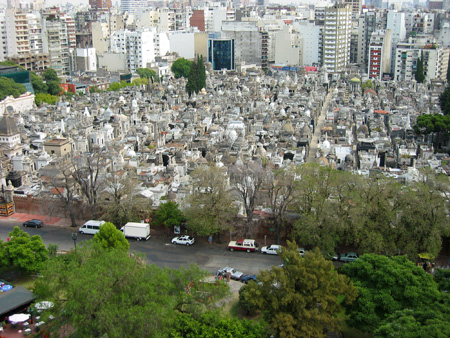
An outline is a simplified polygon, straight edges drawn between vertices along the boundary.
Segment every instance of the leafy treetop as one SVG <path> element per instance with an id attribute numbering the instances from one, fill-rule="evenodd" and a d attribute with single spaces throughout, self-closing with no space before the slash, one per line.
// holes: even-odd
<path id="1" fill-rule="evenodd" d="M 280 257 L 284 263 L 284 267 L 274 267 L 269 271 L 262 271 L 258 277 L 258 283 L 249 283 L 246 287 L 243 298 L 247 304 L 253 306 L 262 311 L 265 319 L 269 324 L 270 328 L 278 332 L 280 337 L 324 337 L 326 333 L 339 327 L 341 319 L 336 315 L 343 310 L 342 303 L 351 304 L 357 296 L 357 290 L 353 286 L 348 277 L 341 275 L 335 270 L 332 262 L 325 260 L 318 250 L 306 253 L 304 258 L 298 253 L 296 242 L 288 243 L 288 248 L 281 251 Z"/>

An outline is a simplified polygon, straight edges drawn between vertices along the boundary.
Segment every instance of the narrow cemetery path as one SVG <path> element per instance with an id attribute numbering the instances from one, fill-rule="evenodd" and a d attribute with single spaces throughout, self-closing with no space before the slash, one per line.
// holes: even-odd
<path id="1" fill-rule="evenodd" d="M 317 161 L 316 154 L 318 150 L 321 133 L 321 129 L 325 122 L 326 114 L 332 95 L 334 89 L 330 86 L 322 108 L 311 140 L 309 152 L 308 156 L 305 163 L 313 163 Z"/>

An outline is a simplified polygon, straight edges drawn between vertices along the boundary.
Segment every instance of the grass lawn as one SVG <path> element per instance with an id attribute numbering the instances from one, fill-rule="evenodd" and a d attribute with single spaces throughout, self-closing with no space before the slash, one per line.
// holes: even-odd
<path id="1" fill-rule="evenodd" d="M 0 279 L 4 280 L 10 283 L 14 286 L 21 286 L 31 291 L 34 287 L 35 283 L 36 274 L 29 273 L 22 270 L 18 268 L 12 267 L 5 267 L 0 269 Z"/>

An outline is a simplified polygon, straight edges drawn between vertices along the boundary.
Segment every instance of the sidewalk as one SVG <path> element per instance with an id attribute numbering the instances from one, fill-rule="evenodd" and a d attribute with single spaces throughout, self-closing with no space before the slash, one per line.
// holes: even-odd
<path id="1" fill-rule="evenodd" d="M 22 213 L 14 213 L 14 214 L 7 217 L 4 217 L 0 218 L 0 220 L 2 219 L 12 221 L 16 221 L 22 223 L 28 220 L 34 219 L 38 219 L 43 221 L 45 225 L 49 225 L 65 227 L 70 227 L 71 223 L 70 219 L 63 218 L 59 217 L 53 217 L 45 215 L 28 214 Z M 81 226 L 84 222 L 83 220 L 77 220 L 77 224 Z"/>

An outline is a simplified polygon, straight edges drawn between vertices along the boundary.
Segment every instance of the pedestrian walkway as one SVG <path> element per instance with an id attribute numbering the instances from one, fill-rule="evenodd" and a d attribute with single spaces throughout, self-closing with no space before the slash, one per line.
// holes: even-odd
<path id="1" fill-rule="evenodd" d="M 321 134 L 321 130 L 325 122 L 325 118 L 332 95 L 333 91 L 333 88 L 330 88 L 326 97 L 322 108 L 319 116 L 317 122 L 311 141 L 308 156 L 305 163 L 314 163 L 318 160 L 316 156 L 319 145 Z"/>
<path id="2" fill-rule="evenodd" d="M 63 226 L 62 227 L 66 226 L 70 227 L 71 223 L 70 219 L 63 218 L 44 215 L 31 214 L 21 213 L 14 213 L 14 214 L 7 217 L 4 217 L 0 218 L 0 220 L 2 219 L 12 221 L 16 221 L 22 223 L 28 220 L 34 219 L 38 219 L 44 222 L 45 225 Z M 84 223 L 85 222 L 81 220 L 77 220 L 77 224 L 81 224 L 80 225 Z"/>

